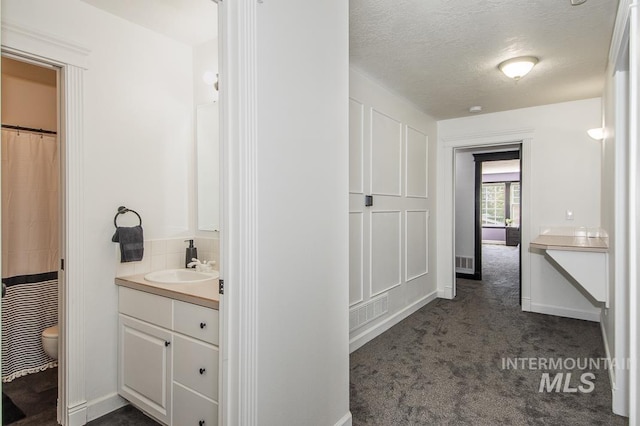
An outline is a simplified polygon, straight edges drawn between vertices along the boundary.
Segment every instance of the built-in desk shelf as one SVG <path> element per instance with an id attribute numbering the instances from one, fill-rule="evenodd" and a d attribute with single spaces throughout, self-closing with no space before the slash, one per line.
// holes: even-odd
<path id="1" fill-rule="evenodd" d="M 607 238 L 599 237 L 556 235 L 543 234 L 534 239 L 530 244 L 530 248 L 542 249 L 570 275 L 597 301 L 603 303 L 609 308 L 608 271 L 608 243 Z"/>

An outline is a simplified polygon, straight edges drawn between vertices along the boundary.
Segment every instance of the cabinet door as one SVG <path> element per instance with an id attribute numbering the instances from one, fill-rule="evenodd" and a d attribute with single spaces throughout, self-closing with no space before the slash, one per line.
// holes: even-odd
<path id="1" fill-rule="evenodd" d="M 118 387 L 120 395 L 165 424 L 169 424 L 171 416 L 171 362 L 172 354 L 171 345 L 172 337 L 171 332 L 124 315 L 119 314 L 119 323 Z"/>

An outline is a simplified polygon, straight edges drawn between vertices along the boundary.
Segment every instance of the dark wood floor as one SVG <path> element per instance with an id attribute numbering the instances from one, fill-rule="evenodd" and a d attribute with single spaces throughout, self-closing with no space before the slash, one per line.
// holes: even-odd
<path id="1" fill-rule="evenodd" d="M 24 426 L 28 425 L 49 426 L 56 426 L 57 379 L 58 368 L 51 368 L 39 373 L 32 374 L 15 379 L 11 382 L 2 384 L 2 390 L 14 403 L 19 408 L 23 411 L 26 417 L 18 421 L 11 423 L 12 426 Z"/>
<path id="2" fill-rule="evenodd" d="M 56 413 L 56 404 L 58 391 L 57 386 L 57 367 L 42 372 L 29 375 L 16 379 L 11 382 L 2 384 L 2 390 L 24 413 L 26 417 L 10 424 L 14 426 L 57 426 Z M 132 406 L 128 405 L 86 424 L 89 426 L 158 426 L 159 424 Z"/>
<path id="3" fill-rule="evenodd" d="M 131 405 L 127 405 L 104 416 L 87 423 L 87 426 L 156 426 L 161 425 Z"/>

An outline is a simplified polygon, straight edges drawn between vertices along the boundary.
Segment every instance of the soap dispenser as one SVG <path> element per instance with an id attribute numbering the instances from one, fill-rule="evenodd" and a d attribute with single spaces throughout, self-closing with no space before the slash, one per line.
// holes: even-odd
<path id="1" fill-rule="evenodd" d="M 185 263 L 185 268 L 188 268 L 188 264 L 195 258 L 197 259 L 197 249 L 194 245 L 194 240 L 192 239 L 188 239 L 190 240 L 185 240 L 185 242 L 189 242 L 189 247 L 186 248 Z"/>

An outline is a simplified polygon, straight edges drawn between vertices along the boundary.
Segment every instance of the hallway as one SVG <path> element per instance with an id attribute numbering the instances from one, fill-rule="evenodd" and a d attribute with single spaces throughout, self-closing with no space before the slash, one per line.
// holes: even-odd
<path id="1" fill-rule="evenodd" d="M 565 367 L 577 360 L 582 365 L 588 359 L 605 358 L 599 323 L 522 312 L 518 303 L 518 278 L 517 247 L 485 246 L 483 250 L 483 281 L 458 280 L 458 294 L 455 300 L 438 299 L 350 355 L 350 402 L 354 425 L 465 424 L 475 425 L 506 424 L 584 425 L 591 424 L 625 425 L 628 419 L 611 414 L 611 392 L 608 374 L 603 361 L 599 368 L 576 368 L 569 370 L 539 368 L 538 360 L 551 361 L 562 359 Z M 549 386 L 540 393 L 542 376 L 547 373 L 551 383 L 558 373 L 571 373 L 570 383 L 563 383 L 569 375 L 562 376 L 562 387 Z M 594 374 L 592 392 L 579 392 L 582 374 Z M 533 369 L 523 368 L 524 358 L 534 358 Z M 503 368 L 507 358 L 517 364 L 517 368 Z"/>

